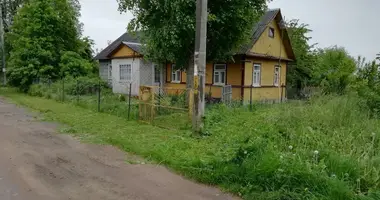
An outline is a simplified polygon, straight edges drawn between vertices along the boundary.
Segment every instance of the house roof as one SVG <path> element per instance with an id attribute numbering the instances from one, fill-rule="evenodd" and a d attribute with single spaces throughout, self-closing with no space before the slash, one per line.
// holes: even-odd
<path id="1" fill-rule="evenodd" d="M 283 20 L 282 14 L 280 9 L 270 9 L 261 17 L 258 23 L 254 25 L 252 32 L 251 42 L 249 44 L 242 46 L 242 47 L 239 53 L 241 54 L 250 55 L 255 55 L 257 54 L 253 52 L 250 52 L 250 51 L 259 39 L 260 37 L 264 32 L 270 23 L 274 20 L 279 24 L 279 26 L 283 31 L 283 41 L 285 46 L 285 50 L 290 59 L 295 59 L 294 53 L 292 48 L 291 45 L 289 36 L 286 28 L 282 28 L 280 25 Z M 265 57 L 267 55 L 262 55 L 260 54 L 261 57 Z"/>
<path id="2" fill-rule="evenodd" d="M 142 52 L 141 50 L 142 44 L 139 43 L 129 42 L 124 41 L 121 43 L 127 46 L 136 52 L 141 54 Z"/>
<path id="3" fill-rule="evenodd" d="M 126 45 L 135 51 L 139 53 L 141 52 L 141 44 L 140 46 L 138 45 L 140 41 L 141 34 L 140 32 L 130 33 L 126 32 L 118 38 L 103 50 L 97 55 L 93 58 L 96 60 L 105 60 L 110 59 L 109 56 L 110 54 L 122 44 L 124 44 Z"/>
<path id="4" fill-rule="evenodd" d="M 263 54 L 258 54 L 254 52 L 250 52 L 250 51 L 259 39 L 270 23 L 274 20 L 280 25 L 283 19 L 280 9 L 270 9 L 261 17 L 259 22 L 252 27 L 252 33 L 251 42 L 246 45 L 243 45 L 240 50 L 236 54 L 242 54 L 250 56 L 271 57 L 267 55 Z M 95 55 L 94 59 L 99 60 L 103 60 L 110 59 L 109 55 L 118 48 L 122 44 L 126 45 L 133 50 L 141 54 L 141 50 L 142 44 L 140 44 L 141 32 L 129 33 L 125 33 L 107 47 L 96 56 Z M 286 28 L 283 28 L 283 41 L 285 46 L 285 50 L 291 61 L 295 59 L 294 54 Z"/>

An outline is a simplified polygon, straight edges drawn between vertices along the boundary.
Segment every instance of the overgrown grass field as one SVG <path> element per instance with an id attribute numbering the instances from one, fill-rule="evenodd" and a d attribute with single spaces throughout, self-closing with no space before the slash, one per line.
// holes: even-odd
<path id="1" fill-rule="evenodd" d="M 370 118 L 368 112 L 361 107 L 361 100 L 354 96 L 329 96 L 319 97 L 306 102 L 292 102 L 274 105 L 256 105 L 253 112 L 241 107 L 233 108 L 217 105 L 210 107 L 207 111 L 205 132 L 203 136 L 195 136 L 188 130 L 168 130 L 132 121 L 109 114 L 97 112 L 70 104 L 61 103 L 51 100 L 20 94 L 8 89 L 0 89 L 0 95 L 5 96 L 17 103 L 42 112 L 47 120 L 57 121 L 72 127 L 64 130 L 87 142 L 110 144 L 117 146 L 126 151 L 135 153 L 153 161 L 163 164 L 188 177 L 207 184 L 217 185 L 246 199 L 279 200 L 304 199 L 347 200 L 354 199 L 361 200 L 380 199 L 379 191 L 380 177 L 380 121 Z M 165 123 L 176 123 L 175 119 Z"/>

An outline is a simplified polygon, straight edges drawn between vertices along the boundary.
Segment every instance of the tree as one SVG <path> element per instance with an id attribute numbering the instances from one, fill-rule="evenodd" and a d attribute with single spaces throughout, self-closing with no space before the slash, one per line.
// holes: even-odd
<path id="1" fill-rule="evenodd" d="M 319 84 L 326 93 L 332 93 L 343 94 L 353 80 L 353 76 L 357 65 L 355 59 L 350 56 L 344 48 L 335 46 L 333 47 L 324 49 L 319 51 L 317 56 L 317 60 L 316 67 L 313 73 L 314 81 Z"/>
<path id="2" fill-rule="evenodd" d="M 61 70 L 61 73 L 65 75 L 66 76 L 72 76 L 77 77 L 86 75 L 93 71 L 93 65 L 87 60 L 82 58 L 81 55 L 75 52 L 69 51 L 67 51 L 62 54 L 59 65 Z"/>
<path id="3" fill-rule="evenodd" d="M 78 52 L 81 45 L 79 38 L 80 34 L 77 25 L 76 12 L 68 0 L 31 0 L 23 5 L 15 17 L 11 30 L 7 35 L 11 48 L 8 71 L 9 75 L 9 83 L 25 90 L 30 86 L 35 79 L 46 78 L 56 79 L 62 75 L 59 63 L 63 54 L 68 51 Z"/>
<path id="4" fill-rule="evenodd" d="M 144 48 L 144 56 L 154 61 L 162 62 L 166 60 L 176 64 L 176 68 L 187 69 L 187 87 L 190 88 L 193 84 L 193 72 L 194 68 L 193 59 L 195 39 L 195 25 L 196 21 L 195 10 L 196 9 L 195 0 L 163 0 L 159 1 L 143 0 L 118 0 L 119 6 L 119 10 L 123 12 L 132 11 L 135 17 L 127 26 L 130 31 L 143 31 L 142 40 L 146 45 Z M 232 55 L 243 45 L 249 41 L 253 26 L 264 12 L 267 7 L 267 0 L 235 0 L 233 3 L 225 0 L 214 0 L 208 2 L 208 7 L 207 60 L 227 61 L 232 59 Z"/>
<path id="5" fill-rule="evenodd" d="M 313 71 L 316 64 L 316 57 L 314 48 L 316 44 L 309 45 L 311 37 L 306 36 L 313 30 L 309 29 L 309 24 L 300 23 L 298 19 L 293 19 L 286 23 L 289 36 L 293 49 L 296 59 L 294 62 L 289 65 L 289 70 L 287 76 L 287 84 L 291 89 L 295 88 L 297 92 L 296 96 L 299 96 L 302 89 L 307 86 L 311 86 L 313 84 L 312 81 Z"/>
<path id="6" fill-rule="evenodd" d="M 1 0 L 0 3 L 1 8 L 2 10 L 3 18 L 2 18 L 4 26 L 4 30 L 5 32 L 9 32 L 10 28 L 13 23 L 14 16 L 15 16 L 18 10 L 25 2 L 30 1 L 28 0 Z"/>

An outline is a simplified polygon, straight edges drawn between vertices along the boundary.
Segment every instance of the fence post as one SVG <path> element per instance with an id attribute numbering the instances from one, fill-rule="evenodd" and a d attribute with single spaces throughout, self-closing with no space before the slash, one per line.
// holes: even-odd
<path id="1" fill-rule="evenodd" d="M 100 81 L 99 79 L 98 86 L 98 112 L 100 112 L 100 108 L 101 94 L 101 90 Z"/>
<path id="2" fill-rule="evenodd" d="M 129 90 L 128 105 L 128 120 L 130 120 L 130 116 L 131 106 L 131 97 L 132 83 L 130 83 Z"/>
<path id="3" fill-rule="evenodd" d="M 252 93 L 253 87 L 251 84 L 250 89 L 250 111 L 252 111 L 253 110 L 252 105 Z"/>
<path id="4" fill-rule="evenodd" d="M 154 103 L 155 97 L 155 92 L 153 87 L 150 87 L 151 97 L 151 123 L 153 123 L 155 112 L 155 101 Z"/>
<path id="5" fill-rule="evenodd" d="M 64 76 L 62 79 L 62 102 L 66 101 L 65 100 L 65 92 L 64 89 L 65 91 L 65 86 L 64 81 L 65 83 Z"/>
<path id="6" fill-rule="evenodd" d="M 76 79 L 76 86 L 77 100 L 77 105 L 79 102 L 79 81 L 80 80 Z"/>
<path id="7" fill-rule="evenodd" d="M 160 112 L 161 108 L 160 109 L 161 102 L 160 104 L 161 100 L 161 81 L 159 84 L 158 92 L 159 92 L 158 96 L 159 94 L 158 99 L 158 115 L 160 115 L 161 111 Z"/>
<path id="8" fill-rule="evenodd" d="M 281 102 L 285 101 L 283 100 L 284 88 L 284 84 L 282 84 L 281 87 Z"/>
<path id="9" fill-rule="evenodd" d="M 188 111 L 189 115 L 189 119 L 191 123 L 191 121 L 193 116 L 194 108 L 194 89 L 190 88 L 189 91 L 190 89 L 189 93 L 190 97 L 189 95 L 189 103 L 188 107 L 189 113 Z"/>

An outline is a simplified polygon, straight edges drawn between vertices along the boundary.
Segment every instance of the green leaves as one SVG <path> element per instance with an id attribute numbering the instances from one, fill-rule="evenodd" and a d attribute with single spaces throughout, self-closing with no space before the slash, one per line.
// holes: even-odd
<path id="1" fill-rule="evenodd" d="M 146 45 L 144 51 L 144 56 L 155 61 L 163 61 L 167 60 L 175 63 L 179 66 L 186 67 L 194 53 L 195 27 L 195 17 L 196 0 L 157 0 L 153 1 L 147 0 L 118 0 L 120 12 L 131 11 L 135 17 L 131 21 L 128 26 L 129 31 L 136 30 L 140 30 L 144 32 L 143 37 L 143 41 Z M 244 44 L 248 41 L 253 27 L 256 22 L 266 9 L 266 0 L 235 0 L 233 3 L 228 0 L 214 0 L 208 2 L 208 13 L 207 58 L 209 60 L 217 60 L 221 61 L 226 60 Z"/>
<path id="2" fill-rule="evenodd" d="M 78 0 L 30 0 L 22 6 L 15 18 L 10 31 L 6 36 L 7 41 L 10 45 L 9 69 L 8 71 L 10 84 L 26 90 L 34 81 L 42 78 L 55 79 L 65 74 L 83 75 L 90 71 L 91 66 L 92 52 L 91 48 L 93 43 L 89 38 L 80 39 L 81 31 L 78 19 L 80 6 Z"/>

